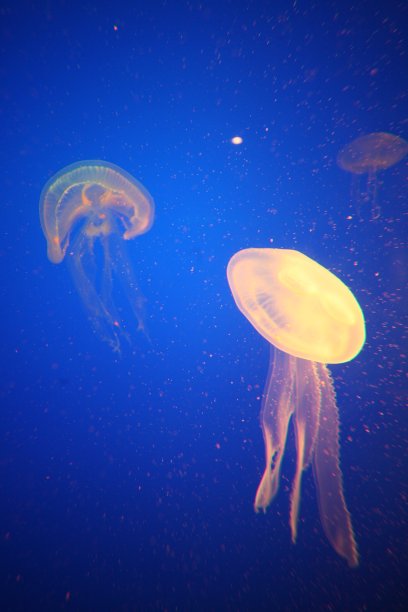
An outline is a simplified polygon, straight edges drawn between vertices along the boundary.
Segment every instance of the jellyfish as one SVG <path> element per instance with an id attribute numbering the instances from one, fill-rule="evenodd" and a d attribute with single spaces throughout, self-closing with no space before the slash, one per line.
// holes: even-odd
<path id="1" fill-rule="evenodd" d="M 265 469 L 256 493 L 254 504 L 255 511 L 266 510 L 278 491 L 281 467 L 290 419 L 293 418 L 297 451 L 296 470 L 292 487 L 290 507 L 290 523 L 292 542 L 296 542 L 301 493 L 301 481 L 303 473 L 311 463 L 317 490 L 320 516 L 326 536 L 337 553 L 346 559 L 351 567 L 358 565 L 358 553 L 350 516 L 344 496 L 339 456 L 339 418 L 333 381 L 326 364 L 339 364 L 353 359 L 360 351 L 365 341 L 365 324 L 361 308 L 350 290 L 334 275 L 315 261 L 295 250 L 259 248 L 241 250 L 232 257 L 227 268 L 228 281 L 237 307 L 271 346 L 269 371 L 265 387 L 261 412 L 261 423 L 265 446 Z"/>
<path id="2" fill-rule="evenodd" d="M 129 174 L 114 164 L 103 161 L 83 161 L 65 167 L 48 181 L 42 191 L 40 199 L 40 221 L 47 243 L 47 253 L 50 261 L 58 265 L 66 258 L 76 287 L 95 332 L 116 351 L 120 351 L 122 338 L 130 341 L 133 329 L 144 330 L 144 298 L 138 287 L 124 243 L 148 231 L 153 223 L 154 205 L 152 198 L 145 188 Z"/>
<path id="3" fill-rule="evenodd" d="M 408 152 L 408 143 L 403 139 L 398 136 L 389 133 L 380 132 L 369 134 L 358 138 L 343 148 L 338 155 L 337 160 L 339 167 L 348 172 L 352 173 L 352 200 L 359 203 L 360 198 L 358 181 L 359 175 L 368 174 L 366 190 L 363 199 L 371 204 L 371 219 L 376 219 L 380 216 L 381 212 L 377 196 L 377 172 L 389 168 L 398 162 L 406 156 Z"/>

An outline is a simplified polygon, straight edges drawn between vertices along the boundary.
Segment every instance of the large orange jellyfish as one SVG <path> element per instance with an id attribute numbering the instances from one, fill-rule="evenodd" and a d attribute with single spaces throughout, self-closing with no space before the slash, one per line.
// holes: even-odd
<path id="1" fill-rule="evenodd" d="M 397 163 L 407 155 L 408 151 L 408 143 L 400 137 L 389 133 L 380 132 L 369 134 L 358 138 L 347 145 L 342 149 L 338 155 L 337 160 L 339 167 L 353 174 L 352 187 L 352 199 L 358 203 L 360 196 L 358 184 L 358 175 L 368 174 L 366 189 L 362 199 L 371 204 L 371 215 L 372 219 L 378 218 L 381 212 L 377 196 L 377 175 L 378 171 L 387 169 Z"/>
<path id="2" fill-rule="evenodd" d="M 115 351 L 119 351 L 121 336 L 129 339 L 133 325 L 132 318 L 136 316 L 138 329 L 143 329 L 143 307 L 144 299 L 138 288 L 131 265 L 123 243 L 149 230 L 153 222 L 154 206 L 152 198 L 145 188 L 129 174 L 113 164 L 103 161 L 82 161 L 64 168 L 49 180 L 42 191 L 40 199 L 40 216 L 42 228 L 47 241 L 47 250 L 50 261 L 57 264 L 67 259 L 78 291 L 87 311 L 94 329 Z M 121 306 L 115 303 L 114 293 L 119 295 Z"/>
<path id="3" fill-rule="evenodd" d="M 254 504 L 256 510 L 266 509 L 278 491 L 281 466 L 290 419 L 293 414 L 296 438 L 297 456 L 296 470 L 291 497 L 290 522 L 293 543 L 296 539 L 301 489 L 302 472 L 312 463 L 317 488 L 321 521 L 328 540 L 339 555 L 345 558 L 350 566 L 358 566 L 358 554 L 350 517 L 344 497 L 339 457 L 339 418 L 332 378 L 326 365 L 347 362 L 358 354 L 365 342 L 365 324 L 361 308 L 350 290 L 332 273 L 302 253 L 291 249 L 244 249 L 232 256 L 227 269 L 228 281 L 237 306 L 255 328 L 271 345 L 271 360 L 263 398 L 261 421 L 265 445 L 266 463 L 265 470 L 257 491 Z"/>

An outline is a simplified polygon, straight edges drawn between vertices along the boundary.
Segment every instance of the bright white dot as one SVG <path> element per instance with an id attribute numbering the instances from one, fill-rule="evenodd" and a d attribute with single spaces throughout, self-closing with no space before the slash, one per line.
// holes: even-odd
<path id="1" fill-rule="evenodd" d="M 240 136 L 233 136 L 235 137 L 231 138 L 231 143 L 235 145 L 239 145 L 242 144 L 243 140 L 244 139 Z"/>

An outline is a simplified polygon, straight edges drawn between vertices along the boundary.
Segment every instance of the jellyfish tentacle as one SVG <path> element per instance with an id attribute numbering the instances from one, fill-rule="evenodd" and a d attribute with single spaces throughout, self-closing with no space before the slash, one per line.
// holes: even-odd
<path id="1" fill-rule="evenodd" d="M 290 418 L 293 412 L 293 393 L 296 359 L 281 351 L 271 346 L 270 366 L 264 394 L 261 415 L 261 424 L 265 445 L 265 469 L 256 493 L 254 505 L 255 510 L 266 509 L 278 491 L 281 465 L 286 442 Z"/>
<path id="2" fill-rule="evenodd" d="M 362 213 L 363 195 L 361 192 L 360 179 L 360 175 L 356 174 L 352 174 L 350 196 L 350 204 L 356 208 L 356 212 L 359 219 L 362 220 L 363 216 Z"/>
<path id="3" fill-rule="evenodd" d="M 297 461 L 291 496 L 290 515 L 290 523 L 292 540 L 295 544 L 297 534 L 297 525 L 300 505 L 301 491 L 301 482 L 303 473 L 310 464 L 312 460 L 318 434 L 320 420 L 321 394 L 315 363 L 297 358 L 296 365 L 296 395 L 294 419 L 294 424 L 297 454 Z"/>
<path id="4" fill-rule="evenodd" d="M 136 331 L 141 331 L 149 342 L 151 342 L 145 322 L 145 305 L 146 299 L 141 292 L 137 283 L 129 257 L 126 243 L 122 241 L 115 234 L 110 242 L 110 246 L 112 253 L 111 260 L 115 277 L 118 282 L 125 297 L 128 305 L 137 324 Z"/>
<path id="5" fill-rule="evenodd" d="M 106 267 L 106 257 L 104 241 L 101 245 L 104 251 L 103 255 L 104 259 L 103 265 L 102 282 L 104 289 L 100 289 L 97 282 L 98 272 L 98 266 L 96 261 L 95 244 L 98 242 L 95 237 L 90 236 L 85 232 L 79 232 L 74 241 L 68 262 L 78 293 L 88 313 L 88 317 L 96 333 L 109 344 L 114 352 L 119 352 L 120 344 L 112 315 L 107 304 L 105 295 L 108 290 L 106 284 L 111 284 L 111 279 L 107 278 L 110 269 Z"/>
<path id="6" fill-rule="evenodd" d="M 378 193 L 378 183 L 377 174 L 375 168 L 370 168 L 368 173 L 367 184 L 367 192 L 368 200 L 371 206 L 371 220 L 375 220 L 379 218 L 381 214 L 381 209 L 378 200 L 377 191 Z"/>
<path id="7" fill-rule="evenodd" d="M 346 559 L 350 567 L 358 566 L 359 558 L 350 515 L 345 500 L 343 488 L 342 473 L 340 468 L 339 427 L 339 419 L 333 382 L 328 368 L 322 364 L 317 364 L 322 396 L 322 410 L 320 421 L 319 433 L 314 454 L 313 468 L 317 491 L 320 515 L 323 528 L 328 539 L 337 553 Z"/>

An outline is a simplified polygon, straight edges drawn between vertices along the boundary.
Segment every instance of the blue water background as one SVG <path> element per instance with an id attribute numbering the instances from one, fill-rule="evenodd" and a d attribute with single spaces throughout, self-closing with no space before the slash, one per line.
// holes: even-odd
<path id="1" fill-rule="evenodd" d="M 66 2 L 3 0 L 1 7 L 1 279 L 0 609 L 5 611 L 84 610 L 92 611 L 175 610 L 405 610 L 408 604 L 407 454 L 406 363 L 406 241 L 407 164 L 403 161 L 378 176 L 381 217 L 372 221 L 369 206 L 351 194 L 351 176 L 336 166 L 337 151 L 356 137 L 381 130 L 407 138 L 407 11 L 405 2 L 234 2 L 230 1 Z M 270 247 L 299 249 L 337 274 L 354 291 L 366 316 L 367 343 L 355 361 L 332 367 L 341 419 L 341 458 L 346 496 L 361 556 L 360 568 L 353 570 L 332 550 L 322 531 L 311 470 L 305 474 L 297 545 L 291 543 L 288 523 L 289 497 L 295 458 L 293 434 L 289 436 L 279 495 L 265 515 L 254 513 L 252 503 L 265 462 L 259 419 L 261 397 L 268 368 L 268 345 L 237 310 L 225 279 L 228 260 L 239 248 Z M 64 166 L 83 159 L 104 159 L 125 168 L 151 192 L 156 204 L 156 219 L 151 231 L 128 244 L 129 257 L 146 301 L 146 321 L 150 342 L 140 332 L 118 357 L 94 335 L 65 264 L 50 264 L 38 217 L 39 194 L 46 181 Z M 239 147 L 229 141 L 238 134 L 244 139 Z"/>

